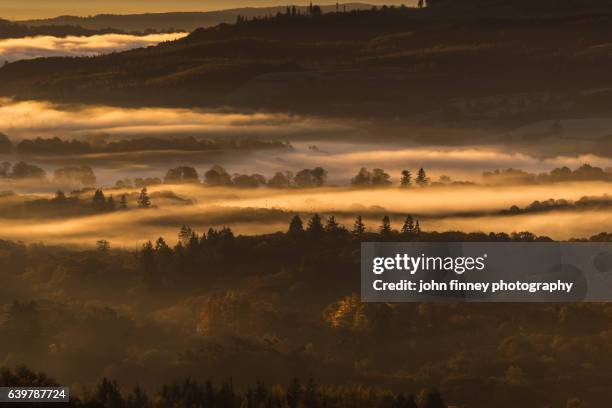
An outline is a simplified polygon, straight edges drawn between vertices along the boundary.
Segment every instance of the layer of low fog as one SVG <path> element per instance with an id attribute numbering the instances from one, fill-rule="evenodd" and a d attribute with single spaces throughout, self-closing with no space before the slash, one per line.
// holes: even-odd
<path id="1" fill-rule="evenodd" d="M 565 166 L 575 169 L 586 163 L 604 169 L 612 169 L 612 157 L 597 149 L 568 150 L 563 154 L 539 154 L 548 148 L 551 125 L 560 144 L 566 143 L 582 129 L 591 129 L 584 134 L 591 140 L 606 130 L 605 121 L 554 123 L 526 126 L 507 133 L 509 140 L 528 139 L 528 144 L 501 143 L 498 132 L 487 139 L 487 130 L 480 129 L 472 139 L 465 130 L 438 137 L 442 129 L 406 128 L 402 134 L 394 124 L 393 132 L 386 132 L 384 126 L 361 119 L 338 119 L 302 116 L 289 113 L 243 112 L 217 110 L 56 105 L 46 102 L 4 100 L 0 100 L 0 132 L 7 134 L 14 145 L 25 139 L 50 138 L 85 141 L 93 145 L 121 139 L 192 137 L 213 140 L 240 140 L 249 139 L 290 141 L 292 149 L 185 151 L 164 151 L 21 156 L 15 151 L 0 158 L 13 164 L 22 161 L 40 166 L 47 172 L 47 181 L 25 182 L 5 178 L 0 181 L 0 190 L 30 195 L 27 200 L 51 196 L 59 187 L 50 177 L 56 169 L 66 166 L 90 166 L 95 173 L 97 187 L 116 198 L 125 191 L 113 189 L 116 181 L 135 177 L 163 179 L 168 169 L 178 166 L 193 166 L 200 177 L 213 165 L 223 165 L 230 174 L 260 174 L 269 178 L 277 172 L 297 172 L 302 169 L 321 166 L 328 172 L 327 185 L 333 187 L 320 189 L 229 189 L 208 188 L 198 185 L 160 185 L 149 188 L 155 208 L 148 210 L 131 210 L 95 215 L 83 215 L 66 218 L 46 217 L 44 211 L 26 219 L 7 216 L 0 228 L 0 237 L 19 240 L 93 245 L 98 239 L 107 239 L 114 245 L 135 245 L 162 235 L 172 238 L 181 225 L 188 224 L 202 232 L 210 227 L 230 226 L 238 233 L 265 233 L 284 230 L 290 217 L 297 212 L 307 217 L 314 212 L 334 214 L 349 228 L 355 215 L 363 215 L 372 229 L 376 229 L 383 214 L 390 214 L 396 228 L 400 228 L 403 215 L 410 213 L 420 216 L 424 229 L 509 232 L 526 230 L 559 239 L 582 237 L 612 229 L 610 213 L 598 209 L 506 215 L 498 214 L 514 205 L 524 207 L 537 200 L 558 199 L 577 200 L 584 196 L 600 197 L 610 192 L 610 183 L 601 182 L 557 183 L 538 183 L 531 185 L 457 185 L 399 190 L 400 171 L 408 168 L 415 177 L 419 168 L 424 168 L 433 183 L 445 175 L 444 184 L 467 181 L 483 184 L 482 172 L 513 168 L 536 174 Z M 362 167 L 384 169 L 391 177 L 393 188 L 362 190 L 348 188 L 349 182 Z M 20 195 L 0 198 L 0 211 L 11 200 L 24 199 Z M 137 189 L 130 191 L 133 208 Z M 463 135 L 459 144 L 452 141 L 459 133 Z M 531 137 L 540 131 L 545 136 Z"/>
<path id="2" fill-rule="evenodd" d="M 83 56 L 91 56 L 155 45 L 162 42 L 171 41 L 184 37 L 188 33 L 169 33 L 167 34 L 153 34 L 142 36 L 123 34 L 109 34 L 89 36 L 70 36 L 64 37 L 44 36 L 4 39 L 0 40 L 0 58 L 4 61 L 11 62 L 24 59 L 32 59 L 42 57 L 51 57 L 66 56 L 70 57 Z"/>
<path id="3" fill-rule="evenodd" d="M 219 152 L 212 154 L 185 152 L 137 152 L 103 155 L 22 158 L 49 170 L 66 165 L 88 165 L 93 167 L 101 185 L 111 185 L 121 177 L 163 177 L 167 169 L 179 165 L 190 165 L 201 171 L 215 164 L 225 165 L 231 173 L 258 173 L 268 176 L 277 171 L 295 171 L 307 167 L 322 166 L 328 170 L 330 184 L 345 184 L 362 167 L 383 168 L 397 180 L 400 170 L 425 167 L 433 181 L 443 174 L 455 180 L 477 180 L 484 171 L 510 167 L 536 173 L 563 166 L 574 168 L 586 163 L 603 168 L 612 167 L 612 159 L 601 150 L 594 148 L 585 152 L 571 148 L 563 154 L 542 156 L 539 151 L 551 148 L 547 139 L 536 146 L 505 144 L 492 133 L 490 142 L 483 141 L 484 130 L 476 131 L 471 144 L 469 132 L 461 131 L 461 146 L 454 143 L 460 134 L 449 128 L 446 142 L 437 135 L 445 129 L 407 129 L 399 134 L 397 126 L 389 132 L 381 125 L 364 120 L 319 118 L 281 113 L 210 111 L 197 109 L 141 108 L 59 105 L 46 102 L 24 101 L 18 103 L 4 98 L 0 103 L 0 132 L 6 133 L 15 143 L 23 139 L 60 137 L 65 140 L 75 139 L 92 143 L 128 138 L 192 136 L 207 139 L 250 139 L 290 141 L 295 150 L 278 152 L 267 150 L 246 155 L 239 152 Z M 592 138 L 604 131 L 607 120 L 567 122 L 565 136 L 556 138 L 564 144 L 582 129 L 590 129 L 587 135 Z M 532 135 L 550 128 L 549 124 L 518 128 L 506 136 L 510 140 L 518 139 L 541 140 Z"/>
<path id="4" fill-rule="evenodd" d="M 376 231 L 384 214 L 390 214 L 394 228 L 400 229 L 406 214 L 418 215 L 424 230 L 452 231 L 517 232 L 526 230 L 557 239 L 589 236 L 612 229 L 612 214 L 609 210 L 557 211 L 517 215 L 502 215 L 498 212 L 514 205 L 525 207 L 534 201 L 546 198 L 577 200 L 584 195 L 602 196 L 610 191 L 610 184 L 600 182 L 525 186 L 467 186 L 416 188 L 404 190 L 398 188 L 367 190 L 358 190 L 347 188 L 328 188 L 301 190 L 256 189 L 252 190 L 181 185 L 151 187 L 149 191 L 154 209 L 135 209 L 135 190 L 108 190 L 105 194 L 117 197 L 124 193 L 130 193 L 129 210 L 67 219 L 45 218 L 44 214 L 28 219 L 3 219 L 0 234 L 3 238 L 35 242 L 92 245 L 99 239 L 105 239 L 117 246 L 135 246 L 163 235 L 172 243 L 181 225 L 189 225 L 201 233 L 212 227 L 230 226 L 236 233 L 247 234 L 271 233 L 286 230 L 290 218 L 296 213 L 301 214 L 305 220 L 316 211 L 326 216 L 334 214 L 341 223 L 350 228 L 356 215 L 363 215 L 369 230 Z M 0 197 L 0 209 L 18 198 Z"/>

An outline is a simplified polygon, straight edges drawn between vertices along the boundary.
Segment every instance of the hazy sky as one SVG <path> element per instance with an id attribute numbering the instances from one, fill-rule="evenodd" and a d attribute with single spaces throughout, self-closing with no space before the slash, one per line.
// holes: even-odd
<path id="1" fill-rule="evenodd" d="M 287 2 L 280 0 L 0 0 L 0 18 L 11 19 L 23 19 L 53 17 L 66 14 L 83 16 L 104 13 L 120 14 L 150 12 L 185 11 L 206 11 L 251 6 L 256 7 L 292 4 L 301 5 L 307 5 L 308 1 L 300 0 Z M 362 3 L 375 4 L 399 4 L 404 3 L 408 5 L 414 2 L 413 0 L 369 0 Z M 319 4 L 335 4 L 335 1 L 324 1 Z"/>

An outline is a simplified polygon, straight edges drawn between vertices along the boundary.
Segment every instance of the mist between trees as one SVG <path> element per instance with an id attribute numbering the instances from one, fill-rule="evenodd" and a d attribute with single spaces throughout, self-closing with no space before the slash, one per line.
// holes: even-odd
<path id="1" fill-rule="evenodd" d="M 267 186 L 273 188 L 302 188 L 321 187 L 327 184 L 328 171 L 320 166 L 300 170 L 295 173 L 291 171 L 277 172 L 269 178 L 259 173 L 247 174 L 236 173 L 232 175 L 222 166 L 214 165 L 200 176 L 195 167 L 183 166 L 169 169 L 164 177 L 140 177 L 133 180 L 128 178 L 116 180 L 114 188 L 140 188 L 153 185 L 168 184 L 202 183 L 209 186 L 252 188 Z M 547 173 L 535 174 L 512 168 L 482 172 L 483 184 L 501 185 L 506 184 L 540 184 L 588 181 L 612 181 L 612 170 L 585 164 L 573 170 L 567 167 L 556 168 Z M 93 170 L 89 165 L 59 167 L 53 172 L 52 183 L 77 187 L 94 187 L 98 183 Z M 0 164 L 0 179 L 11 180 L 31 180 L 44 181 L 48 180 L 46 170 L 39 166 L 21 161 L 15 164 L 5 161 Z M 410 169 L 401 170 L 398 185 L 405 188 L 414 186 L 423 187 L 427 186 L 462 185 L 477 184 L 472 181 L 457 181 L 446 175 L 442 175 L 435 182 L 429 178 L 425 169 L 421 167 L 414 175 Z M 362 167 L 350 181 L 351 186 L 360 188 L 369 187 L 387 187 L 394 184 L 391 175 L 381 168 L 369 169 Z"/>

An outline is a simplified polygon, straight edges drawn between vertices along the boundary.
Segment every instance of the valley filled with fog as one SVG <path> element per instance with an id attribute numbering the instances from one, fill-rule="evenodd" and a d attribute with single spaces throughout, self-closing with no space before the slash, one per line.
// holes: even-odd
<path id="1" fill-rule="evenodd" d="M 53 57 L 64 57 L 93 56 L 155 45 L 167 41 L 172 41 L 184 37 L 189 33 L 165 33 L 141 35 L 112 33 L 114 34 L 102 34 L 87 36 L 77 36 L 73 35 L 62 37 L 47 35 L 41 35 L 33 37 L 17 38 L 0 38 L 0 60 L 8 62 L 38 58 Z"/>
<path id="2" fill-rule="evenodd" d="M 585 238 L 612 227 L 611 214 L 612 158 L 606 148 L 577 151 L 566 144 L 588 132 L 591 141 L 603 124 L 601 119 L 578 123 L 572 120 L 546 125 L 541 123 L 509 130 L 475 129 L 472 143 L 464 137 L 457 144 L 455 135 L 467 131 L 443 126 L 426 128 L 421 124 L 391 124 L 375 120 L 322 117 L 251 111 L 81 105 L 4 99 L 0 101 L 0 117 L 6 142 L 0 161 L 6 162 L 4 175 L 0 180 L 1 235 L 9 239 L 64 244 L 94 245 L 101 238 L 119 246 L 135 246 L 161 235 L 172 236 L 184 223 L 200 230 L 228 226 L 240 234 L 272 233 L 285 230 L 293 214 L 334 216 L 349 229 L 356 216 L 363 216 L 369 230 L 378 231 L 382 217 L 389 214 L 394 228 L 400 229 L 406 214 L 420 218 L 423 229 L 439 231 L 494 232 L 531 232 L 557 239 Z M 523 143 L 518 136 L 552 125 L 566 127 L 567 139 L 544 138 L 540 143 Z M 126 195 L 126 211 L 90 211 L 96 190 L 116 200 Z M 302 170 L 322 168 L 325 174 L 315 184 L 292 179 Z M 167 179 L 170 168 L 191 167 L 196 177 L 180 181 Z M 145 210 L 137 208 L 137 197 L 142 188 L 147 187 L 153 206 Z M 218 165 L 227 174 L 221 183 L 211 183 L 205 174 Z M 74 202 L 78 210 L 62 209 L 55 199 L 58 190 Z M 22 174 L 10 169 L 20 162 L 42 170 Z M 88 177 L 58 177 L 60 173 L 80 171 L 87 167 Z M 410 186 L 400 186 L 404 169 L 412 172 Z M 427 184 L 415 182 L 420 168 L 426 173 Z M 437 134 L 435 144 L 424 143 L 424 135 Z M 377 168 L 383 176 L 382 180 L 367 179 Z M 354 180 L 363 167 L 367 178 L 362 183 Z M 276 174 L 283 175 L 283 184 L 271 184 Z M 537 204 L 552 199 L 542 211 Z"/>

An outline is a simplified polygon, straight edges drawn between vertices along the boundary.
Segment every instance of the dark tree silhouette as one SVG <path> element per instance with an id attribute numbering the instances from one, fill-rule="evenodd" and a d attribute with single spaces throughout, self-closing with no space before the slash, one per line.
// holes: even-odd
<path id="1" fill-rule="evenodd" d="M 322 223 L 321 218 L 318 214 L 314 214 L 309 221 L 307 231 L 312 234 L 320 234 L 324 232 L 324 229 Z"/>
<path id="2" fill-rule="evenodd" d="M 149 196 L 147 192 L 147 188 L 143 187 L 140 193 L 137 201 L 138 203 L 138 207 L 141 208 L 150 208 L 151 206 L 151 201 Z"/>
<path id="3" fill-rule="evenodd" d="M 291 219 L 288 232 L 289 234 L 294 236 L 299 235 L 304 232 L 303 223 L 299 215 L 296 215 Z"/>
<path id="4" fill-rule="evenodd" d="M 95 191 L 92 201 L 93 207 L 95 211 L 102 212 L 106 210 L 107 208 L 107 204 L 105 196 L 102 190 L 99 189 Z"/>
<path id="5" fill-rule="evenodd" d="M 382 223 L 379 229 L 381 235 L 386 236 L 390 235 L 392 231 L 390 222 L 390 218 L 386 215 L 382 218 Z"/>
<path id="6" fill-rule="evenodd" d="M 199 182 L 199 178 L 196 170 L 192 167 L 185 166 L 181 166 L 168 170 L 164 178 L 164 183 L 167 184 L 197 183 Z"/>
<path id="7" fill-rule="evenodd" d="M 42 179 L 46 178 L 46 174 L 45 170 L 37 166 L 28 164 L 24 162 L 20 162 L 13 166 L 13 167 L 9 177 L 15 179 Z"/>
<path id="8" fill-rule="evenodd" d="M 421 187 L 426 186 L 429 182 L 429 180 L 424 169 L 422 168 L 420 168 L 416 179 L 416 184 L 420 186 Z"/>
<path id="9" fill-rule="evenodd" d="M 356 236 L 360 236 L 364 234 L 366 230 L 366 228 L 363 222 L 362 217 L 363 216 L 357 216 L 352 230 L 352 234 Z"/>
<path id="10" fill-rule="evenodd" d="M 351 185 L 356 186 L 354 187 L 366 186 L 370 185 L 372 180 L 372 175 L 368 170 L 367 168 L 361 168 L 358 173 L 355 177 L 351 179 Z"/>
<path id="11" fill-rule="evenodd" d="M 376 168 L 372 170 L 372 175 L 371 182 L 372 186 L 382 187 L 389 186 L 392 184 L 391 180 L 390 175 L 386 173 L 383 169 L 377 168 Z"/>
<path id="12" fill-rule="evenodd" d="M 402 234 L 411 234 L 415 232 L 415 226 L 413 217 L 410 215 L 408 215 L 405 220 L 405 221 L 401 230 Z"/>
<path id="13" fill-rule="evenodd" d="M 326 231 L 331 233 L 335 233 L 340 231 L 341 227 L 338 223 L 335 218 L 335 216 L 331 215 L 328 219 L 326 223 L 325 228 Z"/>
<path id="14" fill-rule="evenodd" d="M 209 170 L 204 174 L 204 181 L 206 185 L 213 186 L 231 186 L 232 182 L 230 174 L 221 166 L 215 165 Z"/>
<path id="15" fill-rule="evenodd" d="M 412 175 L 410 171 L 408 170 L 403 170 L 401 173 L 400 187 L 406 188 L 410 187 L 412 184 Z"/>

